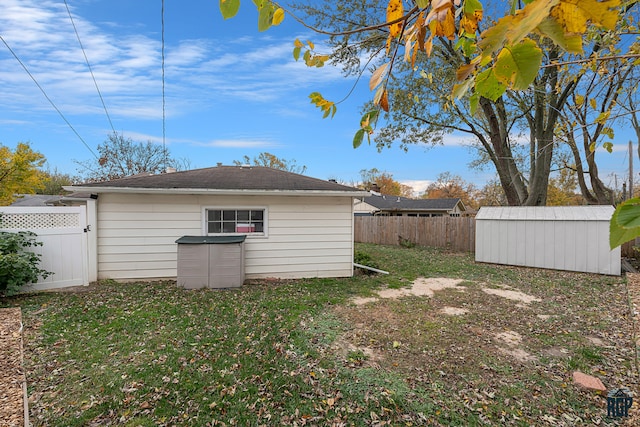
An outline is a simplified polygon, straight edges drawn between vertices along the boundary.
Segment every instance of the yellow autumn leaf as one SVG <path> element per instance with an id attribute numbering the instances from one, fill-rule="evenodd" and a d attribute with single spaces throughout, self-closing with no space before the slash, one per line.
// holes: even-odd
<path id="1" fill-rule="evenodd" d="M 584 96 L 580 95 L 576 95 L 575 98 L 575 103 L 577 106 L 581 106 L 584 102 Z"/>
<path id="2" fill-rule="evenodd" d="M 403 16 L 403 5 L 402 0 L 389 0 L 387 8 L 387 22 L 391 22 L 397 20 Z M 389 25 L 390 37 L 395 37 L 399 36 L 402 27 L 401 23 L 397 23 Z"/>
<path id="3" fill-rule="evenodd" d="M 587 24 L 592 24 L 602 26 L 608 29 L 613 29 L 618 19 L 618 12 L 616 8 L 620 5 L 620 0 L 607 0 L 603 1 L 593 0 L 563 0 L 551 10 L 551 16 L 559 22 L 564 28 L 566 33 L 573 34 L 583 34 L 587 29 Z"/>
<path id="4" fill-rule="evenodd" d="M 599 116 L 595 119 L 595 123 L 600 124 L 605 124 L 608 119 L 611 113 L 611 110 L 600 113 Z"/>
<path id="5" fill-rule="evenodd" d="M 590 104 L 593 109 L 597 109 L 597 102 L 595 98 L 591 98 L 589 101 Z"/>
<path id="6" fill-rule="evenodd" d="M 284 10 L 282 8 L 278 8 L 274 13 L 272 20 L 272 24 L 275 25 L 273 26 L 278 25 L 284 20 L 285 14 Z"/>
<path id="7" fill-rule="evenodd" d="M 294 47 L 300 48 L 304 47 L 304 45 L 300 40 L 296 38 L 294 41 Z"/>

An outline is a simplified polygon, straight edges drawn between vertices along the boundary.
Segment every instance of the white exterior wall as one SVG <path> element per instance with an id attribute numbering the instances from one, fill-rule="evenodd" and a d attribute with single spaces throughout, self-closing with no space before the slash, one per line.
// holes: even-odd
<path id="1" fill-rule="evenodd" d="M 247 279 L 258 278 L 347 277 L 353 274 L 353 203 L 351 197 L 255 196 L 228 196 L 117 194 L 100 194 L 98 201 L 98 277 L 117 279 L 145 279 L 177 277 L 177 245 L 174 241 L 183 235 L 205 235 L 203 209 L 221 207 L 226 208 L 265 207 L 267 214 L 267 236 L 248 236 L 245 242 L 245 269 Z"/>
<path id="2" fill-rule="evenodd" d="M 614 210 L 611 206 L 581 206 L 579 207 L 482 207 L 476 217 L 476 242 L 475 261 L 482 262 L 614 275 L 621 275 L 621 258 L 620 247 L 610 250 L 609 245 L 609 222 Z"/>

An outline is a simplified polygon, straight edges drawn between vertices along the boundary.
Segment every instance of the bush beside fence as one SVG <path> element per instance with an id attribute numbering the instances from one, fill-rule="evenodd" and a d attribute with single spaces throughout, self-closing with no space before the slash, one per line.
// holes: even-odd
<path id="1" fill-rule="evenodd" d="M 355 218 L 354 236 L 355 242 L 393 245 L 413 245 L 446 248 L 456 251 L 469 252 L 475 252 L 475 217 L 426 217 L 360 216 Z"/>

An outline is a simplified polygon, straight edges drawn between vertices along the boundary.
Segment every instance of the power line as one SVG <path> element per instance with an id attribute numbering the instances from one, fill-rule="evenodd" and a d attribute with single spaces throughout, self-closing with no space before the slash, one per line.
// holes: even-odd
<path id="1" fill-rule="evenodd" d="M 102 104 L 109 123 L 114 134 L 118 133 L 116 132 L 105 103 L 103 97 L 99 88 L 94 74 L 78 32 L 67 2 L 67 0 L 64 0 L 65 5 L 76 36 L 79 44 L 83 53 L 85 60 L 91 75 L 98 94 Z"/>
<path id="2" fill-rule="evenodd" d="M 49 102 L 56 111 L 65 122 L 81 141 L 84 145 L 92 154 L 97 160 L 99 158 L 96 154 L 71 124 L 64 115 L 50 98 L 42 87 L 28 69 L 0 34 L 0 39 L 29 76 L 40 90 L 44 96 Z"/>

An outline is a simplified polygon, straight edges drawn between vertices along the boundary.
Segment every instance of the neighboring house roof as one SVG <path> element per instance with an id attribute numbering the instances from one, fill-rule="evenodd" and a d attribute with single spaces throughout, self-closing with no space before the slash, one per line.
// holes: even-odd
<path id="1" fill-rule="evenodd" d="M 444 199 L 411 199 L 397 196 L 379 195 L 373 194 L 362 199 L 364 202 L 382 211 L 428 211 L 432 212 L 436 211 L 447 212 L 454 210 L 458 204 L 461 211 L 465 210 L 460 198 Z"/>
<path id="2" fill-rule="evenodd" d="M 19 207 L 29 207 L 46 206 L 50 206 L 56 204 L 62 196 L 56 195 L 44 195 L 26 194 L 22 194 L 17 196 L 20 198 L 13 202 L 10 206 Z"/>
<path id="3" fill-rule="evenodd" d="M 280 170 L 259 166 L 219 166 L 193 170 L 152 175 L 141 175 L 109 181 L 81 184 L 64 188 L 73 191 L 79 191 L 97 193 L 122 192 L 134 193 L 195 194 L 261 194 L 268 193 L 291 194 L 303 194 L 358 196 L 369 194 L 361 190 L 336 183 Z"/>

